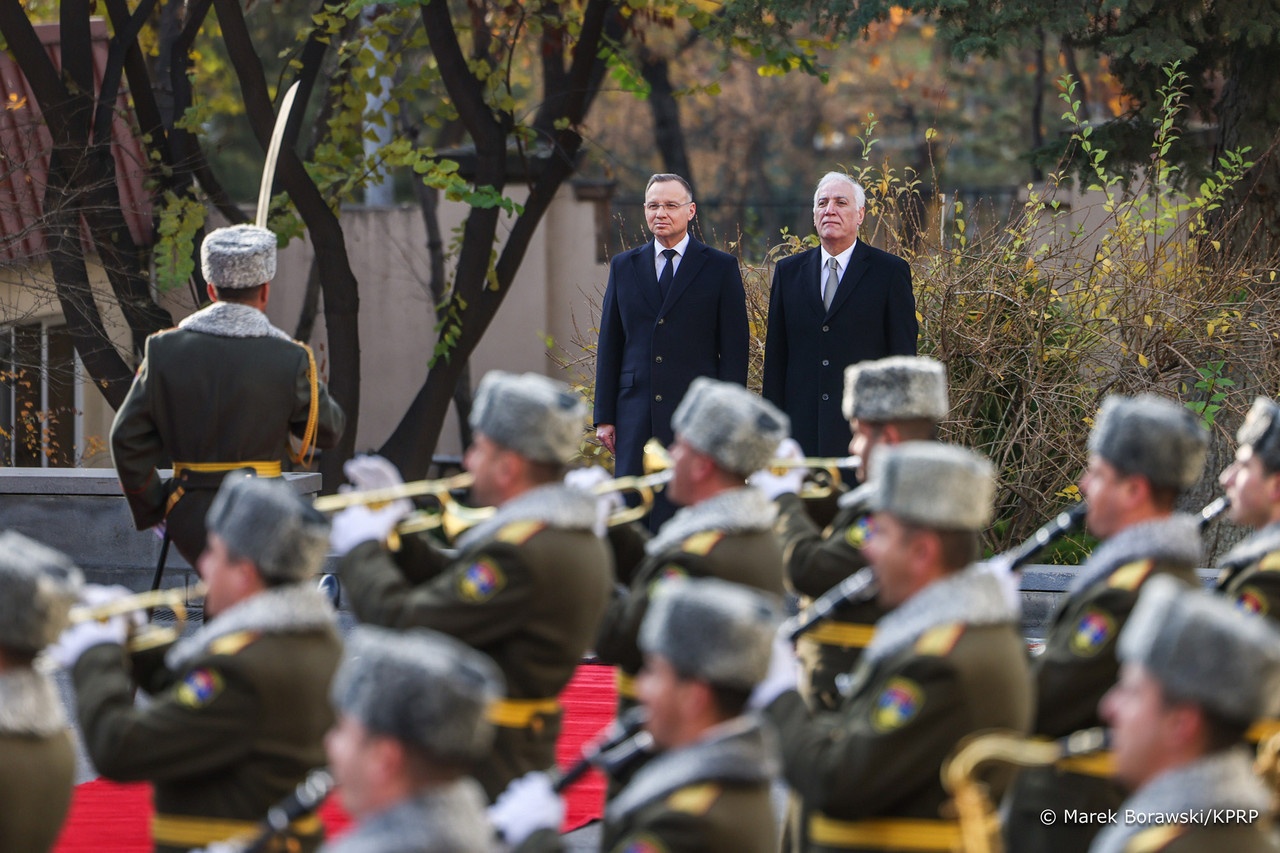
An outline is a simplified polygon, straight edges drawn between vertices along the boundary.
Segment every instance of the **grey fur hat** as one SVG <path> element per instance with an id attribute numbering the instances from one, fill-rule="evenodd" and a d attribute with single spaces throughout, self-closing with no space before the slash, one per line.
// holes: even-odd
<path id="1" fill-rule="evenodd" d="M 83 584 L 82 573 L 67 556 L 15 531 L 0 532 L 0 648 L 29 653 L 37 652 L 55 641 L 68 624 L 68 614 L 79 595 Z"/>
<path id="2" fill-rule="evenodd" d="M 398 631 L 363 625 L 355 627 L 347 638 L 345 657 L 335 676 L 331 692 L 334 708 L 359 720 L 369 730 L 415 746 L 435 757 L 451 763 L 469 764 L 486 756 L 491 746 L 495 729 L 486 716 L 487 708 L 504 693 L 502 674 L 489 657 L 449 636 L 424 629 Z"/>
<path id="3" fill-rule="evenodd" d="M 273 232 L 254 225 L 235 225 L 214 230 L 205 237 L 201 247 L 202 272 L 205 280 L 218 288 L 243 289 L 255 287 L 274 279 L 277 266 L 277 239 Z"/>
<path id="4" fill-rule="evenodd" d="M 280 582 L 303 581 L 317 573 L 328 550 L 329 523 L 326 518 L 293 490 L 284 479 L 244 476 L 232 473 L 225 478 L 206 516 L 206 530 L 221 537 L 233 553 L 254 562 L 264 579 Z"/>
<path id="5" fill-rule="evenodd" d="M 1280 471 L 1280 405 L 1266 397 L 1257 397 L 1254 402 L 1243 423 L 1237 432 L 1237 439 L 1240 447 L 1251 446 L 1254 455 L 1259 457 L 1268 471 Z"/>
<path id="6" fill-rule="evenodd" d="M 884 448 L 877 458 L 877 470 L 868 485 L 868 505 L 871 510 L 885 512 L 906 522 L 937 530 L 982 531 L 991 521 L 996 488 L 994 467 L 986 458 L 966 448 L 934 442 L 914 441 Z"/>
<path id="7" fill-rule="evenodd" d="M 1153 486 L 1185 490 L 1195 484 L 1202 474 L 1208 450 L 1208 434 L 1190 410 L 1176 402 L 1153 394 L 1143 394 L 1136 397 L 1110 395 L 1103 402 L 1088 440 L 1088 451 L 1101 457 L 1124 473 L 1145 476 Z"/>
<path id="8" fill-rule="evenodd" d="M 745 475 L 764 468 L 772 458 L 779 444 L 790 432 L 790 419 L 772 404 L 738 384 L 704 377 L 694 379 L 672 418 L 672 430 L 691 446 L 713 458 L 719 466 L 727 471 Z"/>
<path id="9" fill-rule="evenodd" d="M 1145 582 L 1138 601 L 1119 637 L 1117 652 L 1121 661 L 1139 664 L 1160 682 L 1169 697 L 1199 704 L 1230 721 L 1245 724 L 1262 717 L 1273 717 L 1280 713 L 1280 633 L 1263 618 L 1241 612 L 1226 599 L 1200 589 L 1193 589 L 1164 574 Z"/>
<path id="10" fill-rule="evenodd" d="M 580 396 L 564 383 L 533 373 L 517 374 L 492 369 L 481 380 L 477 389 L 470 419 L 471 427 L 499 444 L 537 462 L 565 464 L 577 457 L 585 426 L 586 407 Z"/>
<path id="11" fill-rule="evenodd" d="M 842 411 L 845 418 L 881 422 L 922 419 L 937 423 L 944 420 L 949 410 L 946 367 L 934 359 L 921 356 L 892 356 L 885 358 L 853 364 L 846 368 Z"/>
<path id="12" fill-rule="evenodd" d="M 749 690 L 765 676 L 769 665 L 773 638 L 780 620 L 777 603 L 759 591 L 712 577 L 692 578 L 677 576 L 662 581 L 657 585 L 639 631 L 638 644 L 643 653 L 663 656 L 682 675 L 703 680 L 714 686 Z"/>

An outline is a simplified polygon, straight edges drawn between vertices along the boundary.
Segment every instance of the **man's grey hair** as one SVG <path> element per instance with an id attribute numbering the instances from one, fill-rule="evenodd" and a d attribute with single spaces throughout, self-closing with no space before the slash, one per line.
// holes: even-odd
<path id="1" fill-rule="evenodd" d="M 819 196 L 824 186 L 834 183 L 845 183 L 851 187 L 857 208 L 865 208 L 865 192 L 859 183 L 846 173 L 832 171 L 827 173 L 819 180 L 814 193 L 814 206 L 816 210 Z"/>
<path id="2" fill-rule="evenodd" d="M 677 182 L 685 189 L 691 201 L 693 197 L 692 187 L 686 179 L 679 175 L 674 173 L 659 173 L 651 176 L 646 185 L 645 191 L 646 195 L 649 189 L 656 183 L 671 182 Z"/>

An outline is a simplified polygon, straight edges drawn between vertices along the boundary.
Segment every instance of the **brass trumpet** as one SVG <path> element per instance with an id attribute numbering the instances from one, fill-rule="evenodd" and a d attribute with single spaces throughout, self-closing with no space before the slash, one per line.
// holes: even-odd
<path id="1" fill-rule="evenodd" d="M 433 480 L 412 481 L 390 487 L 347 492 L 322 496 L 315 499 L 313 506 L 321 512 L 333 512 L 359 505 L 373 505 L 384 504 L 400 499 L 431 495 L 439 498 L 443 503 L 451 490 L 468 488 L 474 483 L 474 477 L 469 471 L 449 477 Z"/>
<path id="2" fill-rule="evenodd" d="M 861 467 L 861 458 L 857 456 L 839 457 L 806 457 L 801 459 L 775 458 L 768 463 L 767 470 L 778 476 L 798 467 L 824 473 L 826 483 L 807 483 L 800 497 L 807 498 L 824 498 L 842 486 L 841 469 L 857 469 Z M 652 438 L 644 445 L 644 466 L 646 473 L 665 471 L 673 467 L 669 453 L 656 438 Z"/>
<path id="3" fill-rule="evenodd" d="M 173 588 L 141 592 L 98 605 L 72 607 L 69 614 L 70 625 L 80 624 L 91 621 L 105 621 L 115 617 L 143 610 L 149 611 L 156 608 L 168 609 L 174 613 L 177 623 L 173 626 L 163 626 L 149 623 L 132 632 L 128 638 L 127 649 L 130 653 L 148 650 L 172 643 L 178 636 L 187 620 L 187 606 L 189 597 L 199 597 L 205 594 L 205 587 L 202 582 L 190 588 Z"/>

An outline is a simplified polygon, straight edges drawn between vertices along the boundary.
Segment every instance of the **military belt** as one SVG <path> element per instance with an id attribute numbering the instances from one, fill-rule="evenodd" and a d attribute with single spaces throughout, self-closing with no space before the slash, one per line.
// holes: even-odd
<path id="1" fill-rule="evenodd" d="M 495 726 L 517 729 L 541 727 L 541 717 L 557 714 L 562 709 L 557 698 L 548 699 L 509 699 L 497 700 L 490 705 L 486 713 L 487 720 Z"/>
<path id="2" fill-rule="evenodd" d="M 825 620 L 804 633 L 800 639 L 828 646 L 863 649 L 870 643 L 875 631 L 875 626 L 871 625 L 831 620 Z"/>
<path id="3" fill-rule="evenodd" d="M 201 473 L 225 473 L 246 468 L 251 468 L 261 477 L 273 478 L 282 476 L 282 464 L 278 459 L 267 461 L 207 462 L 173 462 L 173 477 L 177 478 L 186 471 Z"/>
<path id="4" fill-rule="evenodd" d="M 186 491 L 185 485 L 180 480 L 186 472 L 201 474 L 220 474 L 251 467 L 260 477 L 273 478 L 282 477 L 282 466 L 279 460 L 264 461 L 218 462 L 197 463 L 193 462 L 173 462 L 173 479 L 180 482 L 167 499 L 165 510 L 166 516 L 181 499 Z"/>
<path id="5" fill-rule="evenodd" d="M 616 688 L 618 695 L 625 699 L 634 700 L 638 698 L 635 682 L 635 677 L 618 668 L 616 671 Z"/>
<path id="6" fill-rule="evenodd" d="M 151 821 L 152 838 L 155 844 L 182 848 L 204 847 L 215 842 L 243 838 L 254 838 L 263 831 L 260 822 L 181 815 L 154 814 Z M 314 813 L 299 818 L 289 824 L 289 832 L 299 836 L 315 836 L 322 832 L 322 823 Z"/>
<path id="7" fill-rule="evenodd" d="M 960 848 L 961 833 L 958 821 L 920 819 L 890 818 L 844 821 L 817 813 L 809 815 L 808 824 L 809 841 L 815 845 L 839 848 L 873 848 L 892 851 L 952 851 Z"/>

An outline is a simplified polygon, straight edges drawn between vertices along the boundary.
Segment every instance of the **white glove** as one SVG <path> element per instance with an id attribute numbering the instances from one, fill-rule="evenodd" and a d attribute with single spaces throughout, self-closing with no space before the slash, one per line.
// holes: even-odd
<path id="1" fill-rule="evenodd" d="M 1002 592 L 1008 605 L 1017 613 L 1021 614 L 1022 602 L 1020 586 L 1020 576 L 1002 555 L 996 555 L 980 564 L 981 569 L 995 577 L 1000 584 Z"/>
<path id="2" fill-rule="evenodd" d="M 799 676 L 799 669 L 793 643 L 781 627 L 775 634 L 773 642 L 770 663 L 766 675 L 754 688 L 748 700 L 747 707 L 754 710 L 763 709 L 785 692 L 797 689 Z"/>
<path id="3" fill-rule="evenodd" d="M 564 803 L 554 791 L 549 777 L 545 772 L 533 771 L 512 781 L 487 811 L 490 821 L 509 846 L 516 847 L 535 832 L 542 829 L 558 830 L 564 819 Z"/>
<path id="4" fill-rule="evenodd" d="M 138 610 L 111 617 L 105 621 L 88 620 L 69 627 L 63 631 L 56 643 L 47 649 L 47 656 L 61 667 L 71 669 L 83 653 L 93 646 L 109 643 L 123 646 L 127 641 L 131 628 L 141 627 L 147 621 L 144 610 Z M 95 607 L 105 605 L 133 594 L 131 590 L 119 585 L 107 586 L 89 584 L 81 591 L 81 605 L 87 607 Z"/>
<path id="5" fill-rule="evenodd" d="M 403 484 L 404 480 L 395 465 L 385 458 L 377 455 L 368 454 L 356 456 L 346 461 L 343 467 L 344 473 L 355 489 L 363 491 L 396 487 Z"/>
<path id="6" fill-rule="evenodd" d="M 601 485 L 612 482 L 613 479 L 603 467 L 592 466 L 568 471 L 564 478 L 565 485 L 593 494 Z M 602 537 L 606 535 L 610 518 L 614 512 L 625 506 L 625 501 L 619 491 L 612 491 L 597 496 L 596 517 L 593 529 L 596 535 Z"/>
<path id="7" fill-rule="evenodd" d="M 767 467 L 748 476 L 748 484 L 760 490 L 771 501 L 783 494 L 800 492 L 808 472 L 806 466 L 787 469 L 783 474 L 776 474 Z M 803 450 L 793 438 L 786 438 L 780 444 L 775 453 L 775 458 L 800 461 L 804 458 Z"/>
<path id="8" fill-rule="evenodd" d="M 356 505 L 340 512 L 332 519 L 330 547 L 340 557 L 361 543 L 370 540 L 383 541 L 401 520 L 413 511 L 413 504 L 406 497 L 378 505 Z M 404 481 L 395 465 L 383 457 L 375 455 L 359 455 L 344 463 L 344 473 L 352 484 L 340 487 L 339 492 L 383 490 L 403 485 Z"/>
<path id="9" fill-rule="evenodd" d="M 355 505 L 336 514 L 332 520 L 330 535 L 330 548 L 338 556 L 344 555 L 363 542 L 385 540 L 407 514 L 411 505 L 408 500 L 398 500 L 378 509 L 373 509 L 365 505 Z"/>

